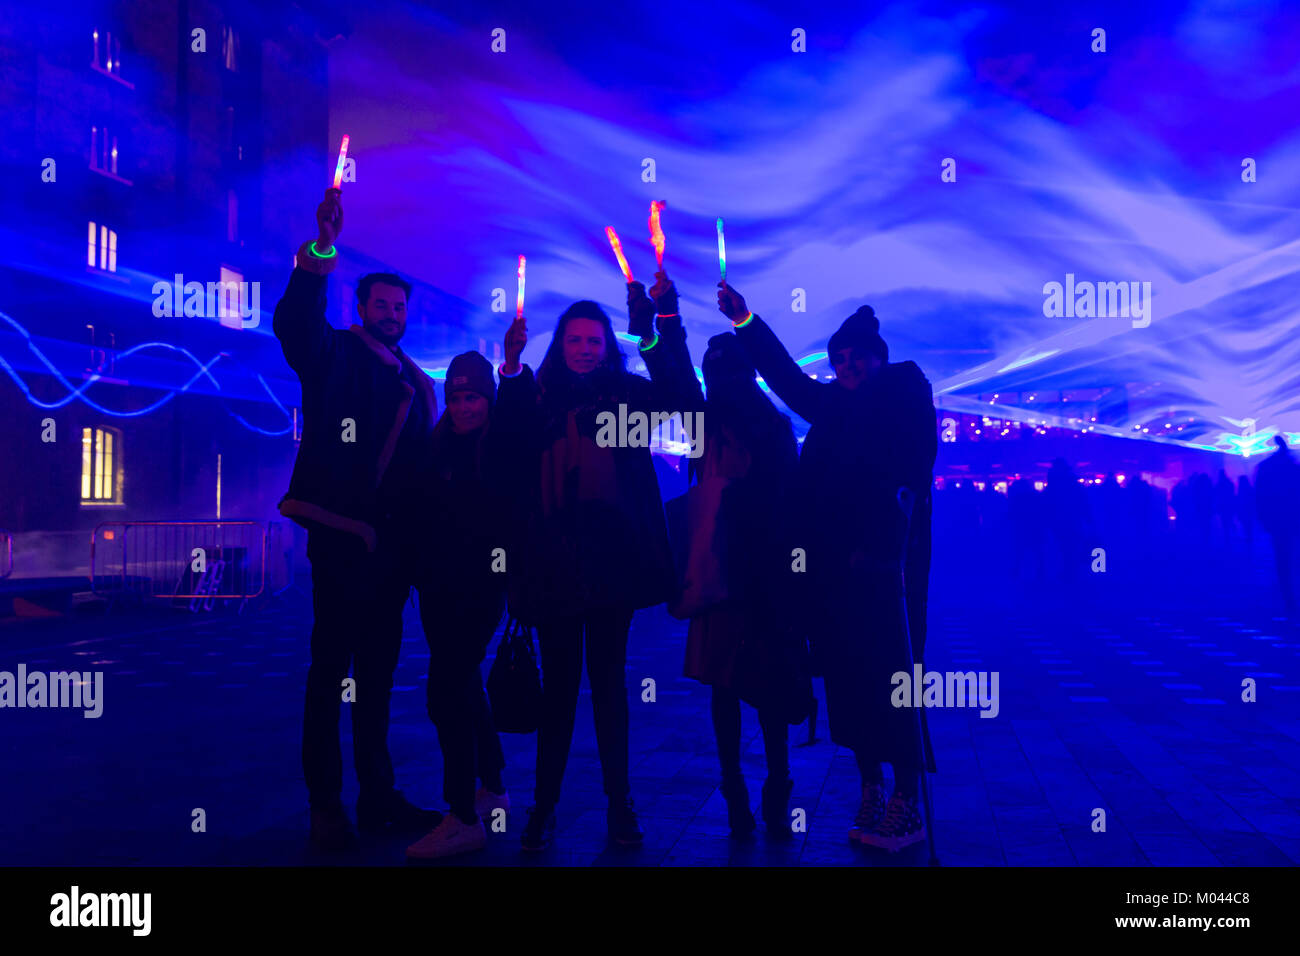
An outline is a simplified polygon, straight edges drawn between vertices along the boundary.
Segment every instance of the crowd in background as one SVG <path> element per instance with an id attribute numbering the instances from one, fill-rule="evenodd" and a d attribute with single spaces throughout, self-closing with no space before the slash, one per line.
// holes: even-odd
<path id="1" fill-rule="evenodd" d="M 1139 476 L 1109 474 L 1099 481 L 1083 481 L 1063 458 L 1054 461 L 1045 479 L 1022 478 L 1005 483 L 1006 493 L 995 489 L 995 482 L 949 481 L 935 492 L 935 533 L 937 542 L 969 541 L 986 550 L 996 561 L 997 569 L 1021 584 L 1070 583 L 1094 573 L 1187 581 L 1203 577 L 1247 574 L 1252 567 L 1273 565 L 1280 599 L 1294 611 L 1295 548 L 1300 536 L 1300 472 L 1289 449 L 1280 443 L 1277 451 L 1249 473 L 1233 479 L 1222 469 L 1216 477 L 1197 471 L 1168 490 Z"/>

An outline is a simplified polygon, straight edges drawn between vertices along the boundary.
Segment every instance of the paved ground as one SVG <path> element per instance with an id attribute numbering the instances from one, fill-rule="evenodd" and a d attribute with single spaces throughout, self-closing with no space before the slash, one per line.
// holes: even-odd
<path id="1" fill-rule="evenodd" d="M 1093 582 L 1045 595 L 1004 583 L 974 583 L 963 568 L 937 568 L 928 668 L 1000 672 L 1000 713 L 991 720 L 972 710 L 930 710 L 940 772 L 933 779 L 939 852 L 946 865 L 1293 865 L 1300 862 L 1300 639 L 1263 597 L 1241 598 L 1239 580 L 1196 584 L 1182 603 L 1108 591 Z M 293 864 L 319 861 L 305 850 L 306 815 L 298 749 L 309 620 L 304 598 L 292 596 L 243 617 L 165 612 L 13 623 L 0 627 L 0 669 L 100 669 L 107 675 L 104 716 L 91 721 L 72 711 L 0 710 L 0 864 L 153 863 Z M 851 755 L 829 744 L 823 717 L 815 744 L 793 747 L 794 805 L 807 811 L 807 831 L 782 844 L 762 837 L 738 846 L 728 839 L 704 688 L 680 677 L 683 625 L 654 610 L 634 620 L 627 684 L 656 678 L 657 703 L 632 695 L 633 788 L 648 840 L 639 852 L 608 851 L 589 696 L 584 687 L 556 848 L 535 860 L 521 857 L 517 840 L 531 792 L 534 738 L 507 735 L 510 829 L 464 863 L 512 865 L 593 864 L 669 865 L 722 864 L 914 865 L 925 861 L 920 847 L 891 858 L 849 847 L 844 836 L 859 789 Z M 441 785 L 435 735 L 422 706 L 426 652 L 412 608 L 394 700 L 392 747 L 401 787 L 425 805 L 439 804 Z M 745 712 L 746 771 L 755 798 L 763 777 L 761 741 L 752 712 Z M 402 864 L 405 839 L 370 843 L 351 862 Z M 1242 679 L 1257 681 L 1258 703 L 1242 703 Z M 193 809 L 206 810 L 207 832 L 191 832 Z M 1095 808 L 1106 810 L 1106 832 L 1091 829 Z M 807 726 L 791 728 L 792 744 L 807 739 Z M 1251 579 L 1266 591 L 1264 570 Z"/>

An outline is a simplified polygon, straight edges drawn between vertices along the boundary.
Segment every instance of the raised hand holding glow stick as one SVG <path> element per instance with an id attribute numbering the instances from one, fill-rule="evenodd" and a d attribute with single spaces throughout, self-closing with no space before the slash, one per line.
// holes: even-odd
<path id="1" fill-rule="evenodd" d="M 342 180 L 346 159 L 349 141 L 349 136 L 345 133 L 342 138 L 336 169 L 333 182 L 333 188 L 337 189 L 341 189 Z"/>
<path id="2" fill-rule="evenodd" d="M 666 207 L 666 201 L 652 201 L 650 205 L 649 224 L 651 239 L 655 251 L 658 269 L 663 270 L 665 239 L 660 220 L 660 211 Z"/>
<path id="3" fill-rule="evenodd" d="M 725 284 L 726 280 L 726 262 L 723 219 L 720 216 L 717 221 L 718 257 L 722 283 Z"/>
<path id="4" fill-rule="evenodd" d="M 630 284 L 634 281 L 630 268 L 624 255 L 618 235 L 612 226 L 606 228 L 606 233 L 617 259 L 621 271 L 625 279 L 625 282 Z"/>
<path id="5" fill-rule="evenodd" d="M 516 318 L 522 318 L 523 314 L 523 310 L 525 286 L 525 256 L 521 255 L 518 258 L 518 275 L 517 309 Z"/>

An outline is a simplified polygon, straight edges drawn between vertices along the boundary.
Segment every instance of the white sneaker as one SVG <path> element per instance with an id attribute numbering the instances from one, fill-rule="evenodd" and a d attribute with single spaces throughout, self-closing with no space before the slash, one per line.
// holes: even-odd
<path id="1" fill-rule="evenodd" d="M 406 855 L 412 859 L 435 859 L 483 849 L 487 843 L 486 831 L 481 819 L 472 824 L 464 824 L 454 813 L 448 812 L 438 826 L 418 841 L 407 848 Z"/>
<path id="2" fill-rule="evenodd" d="M 476 792 L 474 802 L 475 810 L 481 820 L 491 820 L 494 810 L 500 809 L 508 813 L 511 807 L 508 791 L 500 794 L 496 794 L 484 787 L 480 787 Z"/>

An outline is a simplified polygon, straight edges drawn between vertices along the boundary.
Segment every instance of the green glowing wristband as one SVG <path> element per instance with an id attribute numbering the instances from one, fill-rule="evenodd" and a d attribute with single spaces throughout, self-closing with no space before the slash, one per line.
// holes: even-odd
<path id="1" fill-rule="evenodd" d="M 749 312 L 746 318 L 739 322 L 733 322 L 733 327 L 737 329 L 744 327 L 752 321 L 755 313 Z"/>
<path id="2" fill-rule="evenodd" d="M 337 247 L 331 246 L 331 251 L 327 254 L 322 254 L 317 251 L 315 239 L 308 244 L 309 254 L 314 258 L 326 260 L 335 258 L 338 254 Z"/>
<path id="3" fill-rule="evenodd" d="M 656 332 L 649 345 L 639 344 L 639 349 L 642 353 L 648 351 L 654 348 L 659 343 L 659 336 Z M 644 338 L 642 338 L 642 343 L 644 343 Z"/>

